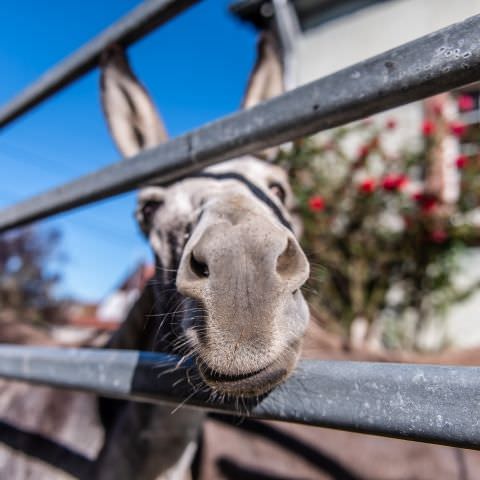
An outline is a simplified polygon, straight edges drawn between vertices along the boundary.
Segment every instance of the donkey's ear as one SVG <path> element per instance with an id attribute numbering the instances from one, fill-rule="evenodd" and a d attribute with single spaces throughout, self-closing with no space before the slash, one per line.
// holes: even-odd
<path id="1" fill-rule="evenodd" d="M 257 45 L 257 57 L 255 65 L 249 79 L 245 95 L 242 104 L 242 108 L 249 108 L 263 101 L 281 94 L 285 91 L 284 87 L 283 68 L 278 45 L 274 36 L 271 32 L 263 31 L 259 37 Z"/>
<path id="2" fill-rule="evenodd" d="M 255 65 L 249 79 L 245 95 L 242 104 L 242 108 L 250 108 L 261 102 L 281 94 L 285 91 L 284 82 L 283 68 L 278 45 L 274 36 L 271 32 L 263 31 L 259 37 L 257 45 L 257 57 Z M 271 147 L 261 152 L 257 152 L 257 155 L 267 160 L 271 161 L 275 159 L 280 151 L 280 147 Z"/>
<path id="3" fill-rule="evenodd" d="M 119 46 L 113 46 L 104 52 L 101 59 L 101 98 L 103 110 L 111 133 L 117 146 L 123 155 L 127 157 L 134 155 L 141 150 L 155 146 L 167 140 L 167 135 L 162 121 L 154 106 L 152 101 L 144 87 L 140 83 L 132 71 L 124 52 Z"/>

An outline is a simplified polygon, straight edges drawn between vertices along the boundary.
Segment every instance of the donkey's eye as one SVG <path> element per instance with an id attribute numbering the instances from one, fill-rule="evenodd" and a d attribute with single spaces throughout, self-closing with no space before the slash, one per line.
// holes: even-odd
<path id="1" fill-rule="evenodd" d="M 269 187 L 270 191 L 276 196 L 277 196 L 282 203 L 282 204 L 285 203 L 286 195 L 285 189 L 279 183 L 275 182 L 270 182 Z"/>
<path id="2" fill-rule="evenodd" d="M 151 220 L 154 214 L 163 203 L 163 201 L 147 201 L 142 207 L 141 211 L 144 223 L 149 223 Z"/>

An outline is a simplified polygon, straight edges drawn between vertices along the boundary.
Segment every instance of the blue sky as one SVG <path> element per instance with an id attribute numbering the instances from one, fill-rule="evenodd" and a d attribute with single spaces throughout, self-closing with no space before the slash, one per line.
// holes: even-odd
<path id="1" fill-rule="evenodd" d="M 254 59 L 255 34 L 251 28 L 238 22 L 228 11 L 229 0 L 205 0 L 129 48 L 129 55 L 134 68 L 151 93 L 164 118 L 171 136 L 176 136 L 237 109 Z M 0 208 L 7 205 L 119 160 L 101 114 L 98 87 L 98 71 L 94 71 L 0 131 Z M 2 0 L 0 10 L 3 21 L 0 31 L 0 104 L 6 102 L 50 67 L 139 4 L 138 0 L 112 0 L 73 2 L 50 0 L 46 3 L 35 0 Z M 130 193 L 52 218 L 41 224 L 58 228 L 63 234 L 61 249 L 67 259 L 59 266 L 63 276 L 60 292 L 88 300 L 99 299 L 109 292 L 138 261 L 151 258 L 146 244 L 138 231 L 133 218 L 135 195 Z"/>

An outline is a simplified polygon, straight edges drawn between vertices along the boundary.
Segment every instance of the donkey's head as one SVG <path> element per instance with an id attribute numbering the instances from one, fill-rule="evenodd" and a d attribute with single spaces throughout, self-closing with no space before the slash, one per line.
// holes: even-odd
<path id="1" fill-rule="evenodd" d="M 157 295 L 158 335 L 154 348 L 195 356 L 203 381 L 219 392 L 235 395 L 258 395 L 267 391 L 283 380 L 294 368 L 309 315 L 307 306 L 300 289 L 309 276 L 309 264 L 295 236 L 298 231 L 292 211 L 294 202 L 286 173 L 280 168 L 251 155 L 213 166 L 167 186 L 156 185 L 154 180 L 140 191 L 136 218 L 154 250 L 158 268 L 154 286 Z M 122 153 L 127 156 L 166 140 L 165 129 L 148 96 L 131 71 L 121 51 L 113 51 L 104 63 L 102 75 L 102 97 L 104 109 L 113 136 Z M 280 90 L 281 69 L 269 38 L 264 36 L 259 45 L 259 60 L 251 77 L 245 103 L 249 106 Z"/>

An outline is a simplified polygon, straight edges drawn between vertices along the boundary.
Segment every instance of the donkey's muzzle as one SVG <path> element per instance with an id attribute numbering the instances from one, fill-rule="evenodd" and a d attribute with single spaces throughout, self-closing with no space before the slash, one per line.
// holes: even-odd
<path id="1" fill-rule="evenodd" d="M 198 352 L 200 370 L 206 382 L 224 392 L 246 395 L 260 392 L 284 379 L 294 366 L 298 353 L 299 344 L 308 320 L 308 310 L 299 289 L 308 278 L 309 266 L 304 254 L 292 233 L 261 210 L 243 209 L 241 201 L 237 198 L 234 205 L 227 203 L 214 210 L 205 213 L 185 249 L 177 275 L 177 289 L 184 295 L 202 303 L 205 313 L 197 327 L 195 351 Z"/>

